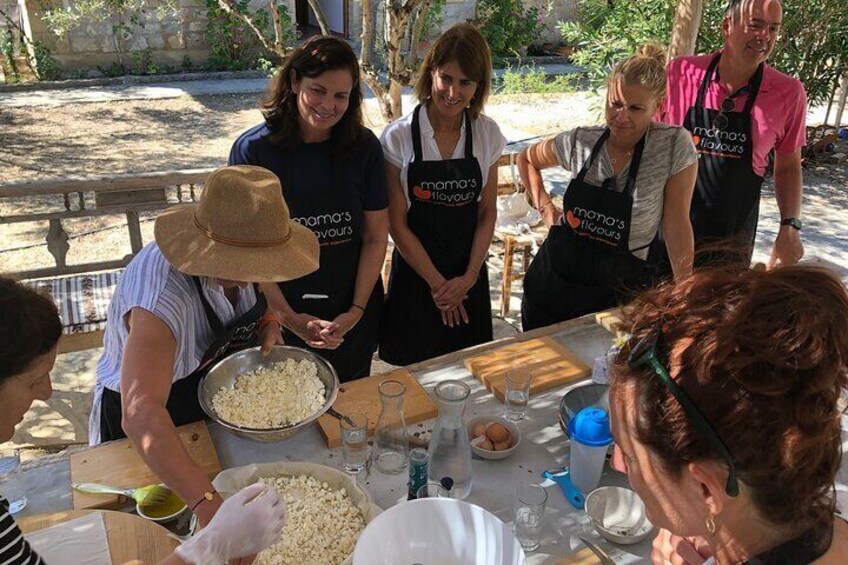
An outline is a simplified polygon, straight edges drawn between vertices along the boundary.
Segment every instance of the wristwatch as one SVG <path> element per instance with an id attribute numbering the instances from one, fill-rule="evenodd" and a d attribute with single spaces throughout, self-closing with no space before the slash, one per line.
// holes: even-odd
<path id="1" fill-rule="evenodd" d="M 793 217 L 789 217 L 791 218 L 782 219 L 780 223 L 781 226 L 789 225 L 790 226 L 797 230 L 802 230 L 802 223 L 800 219 Z"/>

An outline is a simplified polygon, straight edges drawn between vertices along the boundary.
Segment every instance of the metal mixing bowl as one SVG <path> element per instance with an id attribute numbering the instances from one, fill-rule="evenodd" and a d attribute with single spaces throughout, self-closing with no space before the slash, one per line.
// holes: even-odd
<path id="1" fill-rule="evenodd" d="M 288 346 L 276 345 L 266 357 L 262 355 L 259 347 L 250 348 L 234 353 L 217 363 L 200 382 L 198 389 L 198 396 L 201 407 L 208 416 L 236 436 L 259 442 L 277 442 L 287 439 L 314 422 L 332 406 L 338 393 L 339 381 L 335 370 L 326 360 L 304 349 Z M 233 388 L 237 376 L 260 367 L 269 367 L 275 363 L 288 359 L 299 360 L 307 359 L 317 364 L 317 375 L 325 384 L 325 402 L 321 408 L 306 419 L 299 422 L 274 428 L 251 428 L 228 422 L 219 417 L 212 406 L 212 399 L 220 388 Z"/>

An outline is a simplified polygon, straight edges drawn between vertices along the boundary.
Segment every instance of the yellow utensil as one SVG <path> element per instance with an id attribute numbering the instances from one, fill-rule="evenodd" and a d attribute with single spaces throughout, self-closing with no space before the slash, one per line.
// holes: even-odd
<path id="1" fill-rule="evenodd" d="M 132 499 L 140 506 L 147 506 L 162 503 L 168 496 L 172 492 L 167 487 L 158 484 L 145 486 L 132 489 L 127 489 L 94 483 L 73 483 L 73 488 L 81 492 L 93 494 L 119 494 Z"/>

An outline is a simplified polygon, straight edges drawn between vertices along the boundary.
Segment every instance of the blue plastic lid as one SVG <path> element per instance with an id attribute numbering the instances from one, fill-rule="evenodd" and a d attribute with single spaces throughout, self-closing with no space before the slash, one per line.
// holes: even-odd
<path id="1" fill-rule="evenodd" d="M 585 445 L 602 447 L 610 444 L 614 441 L 611 435 L 609 417 L 607 411 L 603 409 L 595 407 L 588 407 L 581 410 L 569 421 L 568 426 L 569 434 L 571 439 Z"/>

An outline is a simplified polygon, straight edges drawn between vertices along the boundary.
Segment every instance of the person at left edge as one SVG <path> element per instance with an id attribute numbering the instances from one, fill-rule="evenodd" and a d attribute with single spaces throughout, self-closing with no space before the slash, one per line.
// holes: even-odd
<path id="1" fill-rule="evenodd" d="M 175 427 L 205 418 L 196 394 L 200 380 L 214 363 L 232 352 L 252 345 L 258 339 L 264 349 L 283 342 L 278 321 L 269 313 L 264 296 L 256 292 L 254 283 L 295 279 L 318 269 L 319 244 L 311 231 L 290 220 L 277 177 L 261 167 L 239 166 L 217 169 L 208 178 L 198 204 L 179 205 L 160 214 L 155 223 L 155 242 L 146 245 L 128 266 L 119 283 L 109 307 L 103 354 L 97 366 L 97 380 L 89 426 L 91 444 L 130 436 L 148 467 L 194 509 L 202 527 L 208 523 L 222 502 L 205 474 L 192 460 L 180 440 Z"/>
<path id="2" fill-rule="evenodd" d="M 491 85 L 492 68 L 490 50 L 480 32 L 470 24 L 457 24 L 439 36 L 424 59 L 414 90 L 420 103 L 411 114 L 385 128 L 382 137 L 389 188 L 390 227 L 395 246 L 380 342 L 380 358 L 392 364 L 405 365 L 492 340 L 491 307 L 485 258 L 493 235 L 496 213 L 497 162 L 507 142 L 496 123 L 482 113 Z"/>
<path id="3" fill-rule="evenodd" d="M 382 150 L 376 137 L 362 124 L 360 73 L 358 62 L 350 46 L 338 38 L 314 36 L 293 52 L 277 72 L 261 105 L 266 121 L 242 134 L 234 143 L 229 158 L 230 164 L 255 164 L 271 170 L 280 178 L 285 198 L 291 209 L 293 220 L 313 230 L 321 243 L 320 270 L 299 280 L 263 286 L 263 290 L 284 324 L 286 343 L 311 349 L 332 363 L 342 382 L 368 376 L 377 339 L 383 296 L 383 284 L 377 284 L 386 253 L 388 233 L 387 194 Z"/>

